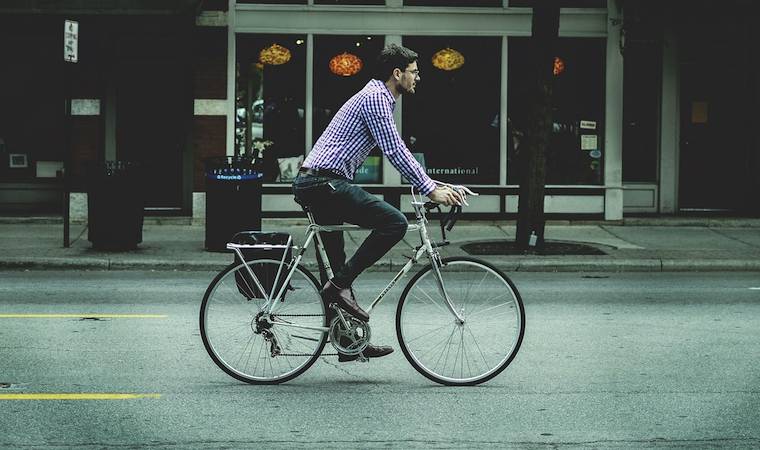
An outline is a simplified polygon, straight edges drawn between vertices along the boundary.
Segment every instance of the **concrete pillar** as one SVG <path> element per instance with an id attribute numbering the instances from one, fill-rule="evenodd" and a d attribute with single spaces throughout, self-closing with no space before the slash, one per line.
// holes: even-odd
<path id="1" fill-rule="evenodd" d="M 227 62 L 227 122 L 226 145 L 226 155 L 234 155 L 235 139 L 235 127 L 236 107 L 235 103 L 236 61 L 236 42 L 235 25 L 236 21 L 235 0 L 228 0 L 228 19 Z"/>
<path id="2" fill-rule="evenodd" d="M 664 34 L 663 45 L 661 107 L 660 142 L 659 204 L 661 213 L 672 214 L 678 211 L 678 192 L 680 145 L 680 94 L 678 52 L 676 35 L 673 29 L 666 29 Z"/>
<path id="3" fill-rule="evenodd" d="M 70 223 L 77 224 L 87 223 L 88 217 L 88 193 L 71 192 L 70 197 L 70 206 L 69 204 L 70 212 Z"/>
<path id="4" fill-rule="evenodd" d="M 500 104 L 500 121 L 499 126 L 500 132 L 499 185 L 503 186 L 507 184 L 507 156 L 508 146 L 512 144 L 511 139 L 507 132 L 508 110 L 508 82 L 507 78 L 508 70 L 508 44 L 509 40 L 507 36 L 502 36 L 501 63 L 501 81 Z"/>
<path id="5" fill-rule="evenodd" d="M 623 58 L 619 47 L 622 22 L 622 9 L 618 6 L 619 0 L 608 0 L 606 63 L 605 119 L 604 171 L 605 187 L 605 220 L 621 220 L 623 216 L 622 159 L 623 103 Z"/>
<path id="6" fill-rule="evenodd" d="M 389 159 L 383 156 L 383 184 L 388 185 L 401 185 L 401 175 L 391 163 Z M 403 100 L 401 95 L 397 100 L 394 110 L 394 120 L 396 123 L 399 134 L 403 136 L 402 131 L 402 118 Z M 385 41 L 386 45 L 393 43 L 399 45 L 403 45 L 402 40 L 402 36 L 398 35 L 387 35 Z"/>
<path id="7" fill-rule="evenodd" d="M 193 192 L 192 197 L 193 206 L 192 213 L 192 225 L 205 225 L 206 209 L 206 192 Z"/>
<path id="8" fill-rule="evenodd" d="M 314 140 L 313 131 L 313 111 L 314 113 L 313 96 L 314 88 L 313 84 L 314 72 L 313 68 L 314 64 L 314 34 L 308 33 L 306 43 L 306 72 L 305 105 L 305 143 L 305 151 L 304 155 L 308 155 L 312 148 Z"/>

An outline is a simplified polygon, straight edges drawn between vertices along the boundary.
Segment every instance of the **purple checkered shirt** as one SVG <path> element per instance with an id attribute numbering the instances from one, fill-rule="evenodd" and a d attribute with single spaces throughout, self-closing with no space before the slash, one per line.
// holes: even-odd
<path id="1" fill-rule="evenodd" d="M 319 169 L 328 169 L 353 180 L 356 171 L 366 159 L 371 149 L 378 145 L 398 171 L 415 186 L 424 196 L 435 190 L 435 183 L 427 175 L 419 163 L 413 157 L 398 133 L 393 117 L 393 111 L 396 102 L 393 96 L 383 82 L 373 79 L 360 91 L 352 97 L 340 108 L 303 163 L 304 167 Z"/>

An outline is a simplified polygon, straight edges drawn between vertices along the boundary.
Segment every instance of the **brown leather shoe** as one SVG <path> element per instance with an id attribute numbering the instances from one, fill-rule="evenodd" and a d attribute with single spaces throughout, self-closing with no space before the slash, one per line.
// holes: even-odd
<path id="1" fill-rule="evenodd" d="M 362 353 L 365 358 L 378 358 L 393 353 L 394 349 L 389 346 L 375 346 L 369 343 Z M 356 360 L 358 357 L 358 355 L 347 355 L 340 353 L 338 355 L 338 362 L 347 362 Z"/>
<path id="2" fill-rule="evenodd" d="M 329 280 L 325 285 L 320 293 L 325 304 L 335 303 L 341 308 L 358 319 L 364 321 L 369 321 L 369 316 L 357 303 L 353 296 L 350 288 L 344 289 L 338 287 Z"/>

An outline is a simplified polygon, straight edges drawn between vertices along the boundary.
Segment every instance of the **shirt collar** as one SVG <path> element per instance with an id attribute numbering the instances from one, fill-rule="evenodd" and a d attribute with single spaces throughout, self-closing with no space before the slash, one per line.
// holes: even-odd
<path id="1" fill-rule="evenodd" d="M 384 82 L 376 79 L 372 79 L 368 84 L 372 85 L 375 89 L 383 93 L 390 103 L 393 109 L 395 106 L 396 100 L 387 87 Z"/>

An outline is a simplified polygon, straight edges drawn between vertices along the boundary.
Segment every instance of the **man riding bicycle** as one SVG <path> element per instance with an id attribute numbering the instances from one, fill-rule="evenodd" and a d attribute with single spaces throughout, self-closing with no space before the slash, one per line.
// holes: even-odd
<path id="1" fill-rule="evenodd" d="M 398 209 L 350 182 L 372 148 L 378 146 L 397 170 L 423 194 L 435 202 L 449 206 L 462 204 L 463 198 L 459 193 L 446 187 L 437 187 L 413 157 L 398 133 L 393 116 L 396 99 L 403 94 L 413 94 L 421 77 L 417 65 L 418 54 L 409 49 L 391 43 L 378 55 L 376 78 L 372 79 L 340 108 L 305 160 L 292 187 L 297 201 L 309 209 L 318 224 L 325 225 L 353 224 L 373 230 L 350 260 L 346 261 L 342 231 L 323 233 L 323 243 L 335 275 L 324 284 L 321 294 L 325 304 L 334 303 L 360 320 L 369 321 L 369 315 L 356 303 L 351 286 L 358 275 L 385 255 L 407 232 L 408 221 Z M 394 348 L 369 344 L 363 352 L 364 358 L 375 358 L 391 354 Z M 340 362 L 355 360 L 358 356 L 339 354 Z"/>

